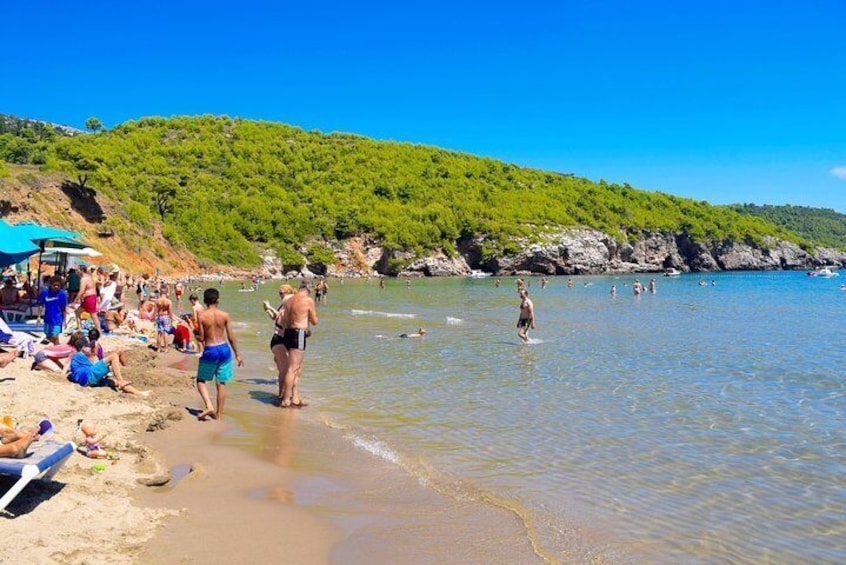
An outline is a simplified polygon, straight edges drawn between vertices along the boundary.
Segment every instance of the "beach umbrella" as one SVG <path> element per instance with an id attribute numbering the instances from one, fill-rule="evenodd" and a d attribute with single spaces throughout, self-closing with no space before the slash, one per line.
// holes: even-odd
<path id="1" fill-rule="evenodd" d="M 68 247 L 75 246 L 86 247 L 86 245 L 78 241 L 79 233 L 52 227 L 40 225 L 32 222 L 23 222 L 12 225 L 6 224 L 4 220 L 0 220 L 4 224 L 8 225 L 17 233 L 33 242 L 39 249 L 39 264 L 37 274 L 36 285 L 40 285 L 41 271 L 42 264 L 41 257 L 44 251 L 45 247 L 49 244 L 57 242 L 64 246 Z"/>
<path id="2" fill-rule="evenodd" d="M 28 239 L 32 241 L 42 249 L 48 245 L 53 241 L 60 240 L 63 245 L 69 242 L 78 244 L 79 233 L 48 226 L 44 226 L 30 222 L 23 222 L 11 225 L 14 230 Z"/>
<path id="3" fill-rule="evenodd" d="M 0 266 L 6 266 L 19 263 L 22 261 L 39 252 L 40 248 L 31 241 L 30 239 L 19 233 L 4 221 L 0 220 Z"/>
<path id="4" fill-rule="evenodd" d="M 77 248 L 73 247 L 46 247 L 41 257 L 42 264 L 61 266 L 66 270 L 68 266 L 75 266 L 79 263 L 78 258 L 83 257 L 97 257 L 102 256 L 102 253 L 90 247 Z"/>

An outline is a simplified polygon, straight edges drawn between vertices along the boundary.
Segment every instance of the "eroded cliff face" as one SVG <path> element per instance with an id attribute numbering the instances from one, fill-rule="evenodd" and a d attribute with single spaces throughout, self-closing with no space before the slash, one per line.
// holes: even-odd
<path id="1" fill-rule="evenodd" d="M 417 259 L 410 253 L 383 250 L 377 242 L 359 239 L 338 245 L 338 263 L 325 270 L 329 275 L 378 274 L 405 276 L 465 276 L 476 269 L 499 275 L 534 274 L 543 275 L 561 275 L 650 272 L 661 272 L 670 267 L 683 271 L 755 270 L 787 270 L 810 269 L 826 264 L 846 266 L 846 253 L 824 248 L 815 249 L 813 256 L 793 243 L 769 238 L 759 247 L 728 241 L 707 244 L 694 242 L 684 234 L 643 232 L 630 243 L 621 243 L 607 233 L 586 229 L 567 229 L 542 236 L 539 242 L 515 241 L 522 250 L 514 255 L 485 258 L 482 249 L 484 241 L 480 239 L 461 242 L 455 255 L 439 252 Z"/>

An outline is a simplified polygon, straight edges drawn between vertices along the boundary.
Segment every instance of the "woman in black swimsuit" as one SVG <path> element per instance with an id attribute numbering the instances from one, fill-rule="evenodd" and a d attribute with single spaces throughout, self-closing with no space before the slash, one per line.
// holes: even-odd
<path id="1" fill-rule="evenodd" d="M 284 306 L 287 301 L 295 292 L 292 286 L 285 284 L 280 287 L 279 292 L 281 303 L 278 309 L 273 309 L 266 300 L 263 304 L 265 313 L 274 321 L 274 331 L 270 343 L 270 347 L 278 372 L 278 384 L 279 390 L 278 394 L 281 404 L 281 398 L 283 394 L 284 377 L 288 369 L 288 351 L 284 344 L 285 318 L 285 311 Z"/>

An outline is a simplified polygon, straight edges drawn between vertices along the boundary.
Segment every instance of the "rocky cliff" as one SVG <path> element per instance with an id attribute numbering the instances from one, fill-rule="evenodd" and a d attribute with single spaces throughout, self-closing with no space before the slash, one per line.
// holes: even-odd
<path id="1" fill-rule="evenodd" d="M 760 247 L 729 241 L 706 243 L 694 242 L 684 234 L 642 233 L 631 242 L 621 243 L 608 234 L 588 229 L 566 229 L 540 237 L 539 242 L 517 241 L 520 252 L 514 255 L 485 258 L 482 251 L 483 239 L 477 239 L 460 243 L 458 254 L 453 256 L 441 252 L 417 259 L 410 253 L 386 252 L 375 242 L 361 239 L 339 245 L 337 251 L 339 262 L 325 271 L 331 275 L 357 274 L 412 276 L 465 276 L 475 269 L 498 275 L 520 275 L 524 274 L 561 275 L 647 272 L 661 272 L 671 267 L 682 271 L 759 270 L 788 270 L 811 269 L 824 264 L 846 266 L 846 253 L 832 249 L 816 248 L 812 255 L 793 243 L 767 238 Z"/>

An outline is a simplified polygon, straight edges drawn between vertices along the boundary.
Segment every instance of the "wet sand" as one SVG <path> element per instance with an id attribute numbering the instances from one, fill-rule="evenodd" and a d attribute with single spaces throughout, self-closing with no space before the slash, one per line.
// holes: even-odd
<path id="1" fill-rule="evenodd" d="M 272 396 L 240 391 L 236 384 L 230 388 L 224 421 L 199 422 L 190 417 L 148 439 L 152 448 L 177 470 L 194 469 L 175 485 L 139 492 L 138 504 L 160 510 L 179 510 L 146 546 L 139 560 L 145 563 L 223 563 L 238 559 L 265 561 L 271 558 L 293 563 L 363 563 L 382 562 L 431 563 L 544 562 L 534 553 L 523 524 L 515 512 L 480 500 L 456 500 L 430 487 L 392 463 L 354 447 L 342 430 L 334 429 L 321 421 L 318 408 L 282 409 L 272 405 Z M 199 405 L 196 393 L 182 398 L 183 410 Z M 190 363 L 179 368 L 192 370 Z"/>

